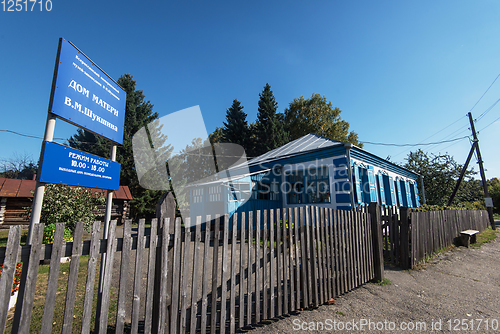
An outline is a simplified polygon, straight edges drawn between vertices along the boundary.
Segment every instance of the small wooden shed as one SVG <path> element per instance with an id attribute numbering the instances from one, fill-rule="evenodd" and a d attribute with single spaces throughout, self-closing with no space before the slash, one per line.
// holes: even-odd
<path id="1" fill-rule="evenodd" d="M 32 199 L 36 184 L 36 180 L 24 180 L 0 178 L 0 229 L 4 228 L 8 228 L 13 225 L 29 225 L 29 221 L 21 215 L 26 207 L 32 206 Z M 130 208 L 130 201 L 133 199 L 128 186 L 120 186 L 118 190 L 113 192 L 113 196 L 112 219 L 116 219 L 120 222 L 129 218 Z M 105 194 L 105 190 L 92 188 L 92 192 L 101 192 Z"/>

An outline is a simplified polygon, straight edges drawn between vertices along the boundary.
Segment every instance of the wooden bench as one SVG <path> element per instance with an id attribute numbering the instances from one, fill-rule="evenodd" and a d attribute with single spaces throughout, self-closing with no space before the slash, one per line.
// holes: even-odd
<path id="1" fill-rule="evenodd" d="M 470 248 L 470 244 L 472 243 L 476 243 L 476 234 L 480 232 L 476 230 L 466 230 L 460 232 L 461 236 L 462 244 L 468 248 Z"/>

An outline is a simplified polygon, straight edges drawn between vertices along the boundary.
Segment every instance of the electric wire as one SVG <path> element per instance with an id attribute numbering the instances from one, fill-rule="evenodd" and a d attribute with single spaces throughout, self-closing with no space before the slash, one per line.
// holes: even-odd
<path id="1" fill-rule="evenodd" d="M 444 141 L 451 137 L 455 137 L 460 135 L 465 132 L 467 132 L 470 130 L 467 126 L 465 129 L 463 128 L 457 130 L 447 136 L 441 139 Z M 429 147 L 427 150 L 427 152 L 432 151 L 437 151 L 438 149 L 442 144 L 437 144 L 433 147 Z M 453 144 L 446 147 L 447 148 L 456 144 L 456 143 Z M 462 135 L 461 138 L 464 138 Z"/>
<path id="2" fill-rule="evenodd" d="M 472 111 L 485 95 L 493 85 L 500 76 L 500 74 L 497 75 L 497 76 L 486 90 L 479 99 L 470 110 L 471 111 Z"/>
<path id="3" fill-rule="evenodd" d="M 445 153 L 447 149 L 459 143 L 459 141 L 453 143 L 452 144 L 447 146 L 442 149 L 442 151 L 445 151 Z M 465 136 L 464 138 L 463 136 L 463 140 L 465 138 L 469 138 L 470 140 L 470 137 L 469 136 Z M 436 151 L 435 149 L 434 152 Z"/>
<path id="4" fill-rule="evenodd" d="M 482 130 L 477 131 L 478 134 L 482 131 L 495 123 L 500 120 L 500 117 L 496 119 L 490 123 L 486 126 L 481 129 Z"/>
<path id="5" fill-rule="evenodd" d="M 43 137 L 39 136 L 25 134 L 10 130 L 2 129 L 0 129 L 1 132 L 6 132 L 14 134 L 25 137 L 39 139 L 43 139 Z M 67 139 L 61 138 L 52 138 L 55 140 L 65 140 Z"/>
<path id="6" fill-rule="evenodd" d="M 463 116 L 458 119 L 447 126 L 436 132 L 432 135 L 419 142 L 419 144 L 422 143 L 427 140 L 438 134 L 454 125 L 462 120 L 463 120 L 464 116 Z M 449 138 L 453 136 L 456 132 L 463 132 L 463 126 L 460 126 L 462 127 L 457 130 L 456 130 L 450 134 L 441 139 L 441 141 L 445 141 Z M 408 152 L 408 149 L 406 149 L 392 156 L 393 157 L 395 157 L 400 155 L 403 153 Z M 435 145 L 438 145 L 442 142 L 439 142 L 439 143 Z"/>
<path id="7" fill-rule="evenodd" d="M 408 147 L 422 146 L 433 145 L 439 144 L 452 142 L 468 138 L 468 136 L 464 136 L 464 137 L 455 138 L 453 139 L 436 142 L 427 143 L 407 144 L 384 143 L 378 143 L 374 142 L 362 141 L 363 144 L 379 145 L 384 146 Z"/>
<path id="8" fill-rule="evenodd" d="M 476 122 L 483 118 L 487 113 L 493 109 L 496 105 L 497 104 L 500 102 L 500 99 L 499 99 L 495 102 L 484 112 L 475 120 Z"/>

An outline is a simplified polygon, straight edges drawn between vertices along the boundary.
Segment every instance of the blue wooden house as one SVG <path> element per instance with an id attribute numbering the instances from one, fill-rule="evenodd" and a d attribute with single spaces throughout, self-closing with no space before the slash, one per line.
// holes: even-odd
<path id="1" fill-rule="evenodd" d="M 235 212 L 245 212 L 257 210 L 283 208 L 311 205 L 347 210 L 355 209 L 374 201 L 385 206 L 408 207 L 417 207 L 421 204 L 417 186 L 419 175 L 368 152 L 349 143 L 344 143 L 313 134 L 308 134 L 285 145 L 250 160 L 245 164 L 231 167 L 230 178 L 221 173 L 219 179 L 190 186 L 190 217 L 220 214 L 227 214 L 231 215 Z"/>

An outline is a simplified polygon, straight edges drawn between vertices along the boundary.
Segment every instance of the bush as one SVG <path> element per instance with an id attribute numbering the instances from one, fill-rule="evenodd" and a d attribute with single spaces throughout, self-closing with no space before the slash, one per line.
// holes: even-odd
<path id="1" fill-rule="evenodd" d="M 95 218 L 104 214 L 97 206 L 105 204 L 105 198 L 103 193 L 97 192 L 93 193 L 90 189 L 86 188 L 69 186 L 56 184 L 46 184 L 45 191 L 41 212 L 40 223 L 44 223 L 47 226 L 58 223 L 65 223 L 65 226 L 72 234 L 77 222 L 83 222 L 86 230 L 89 231 L 91 224 L 97 219 Z M 24 216 L 30 217 L 32 208 L 27 206 Z"/>
<path id="2" fill-rule="evenodd" d="M 51 223 L 53 224 L 49 224 L 44 227 L 43 240 L 43 244 L 48 244 L 53 243 L 54 239 L 55 229 L 55 224 Z M 72 233 L 68 228 L 64 228 L 64 235 L 63 239 L 65 242 L 69 242 L 73 240 Z"/>
<path id="3" fill-rule="evenodd" d="M 420 207 L 412 209 L 412 211 L 417 212 L 439 211 L 448 210 L 466 210 L 466 208 L 464 207 L 443 206 L 437 205 L 430 205 L 424 204 L 420 206 Z"/>

